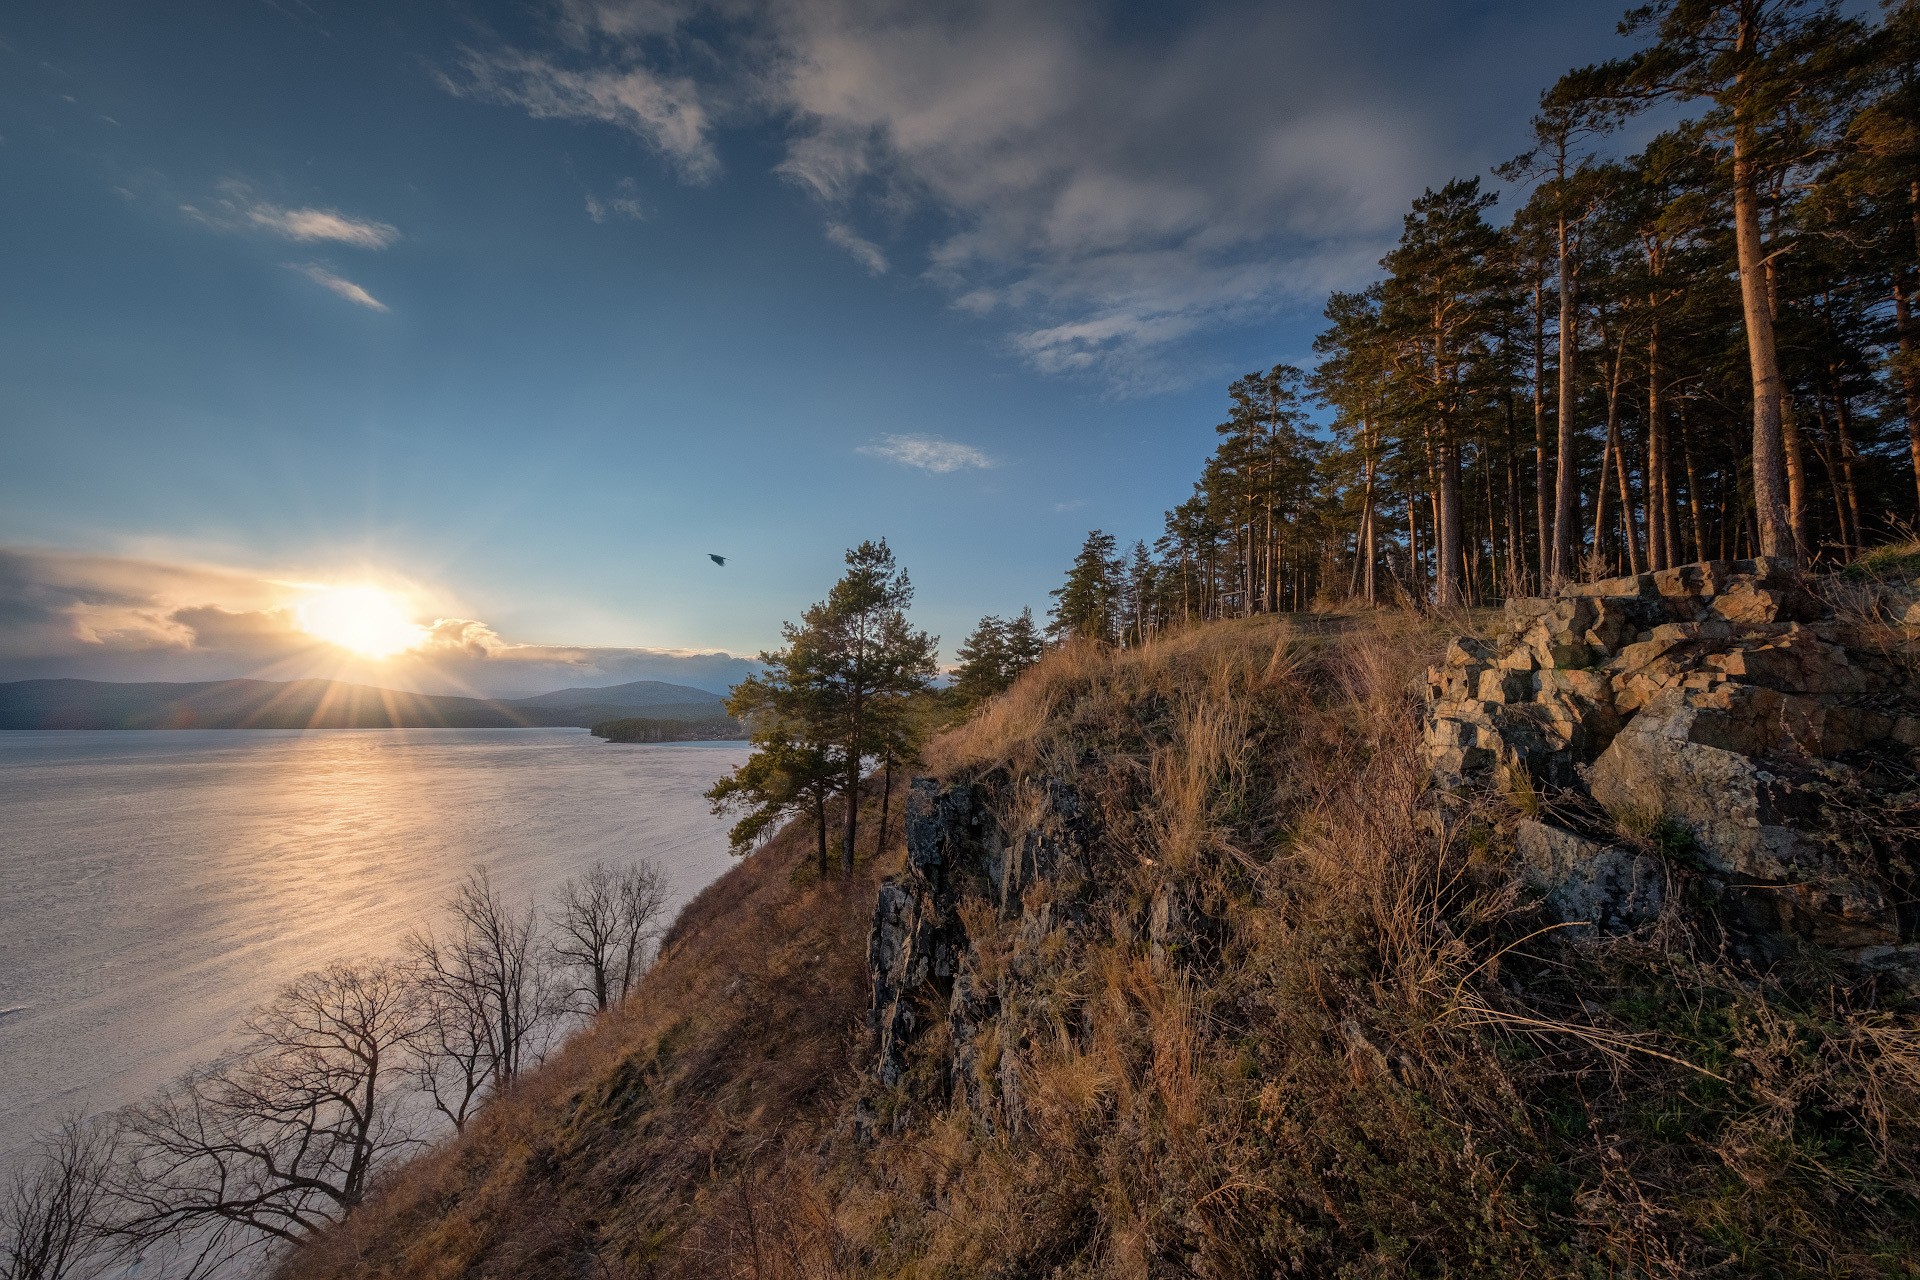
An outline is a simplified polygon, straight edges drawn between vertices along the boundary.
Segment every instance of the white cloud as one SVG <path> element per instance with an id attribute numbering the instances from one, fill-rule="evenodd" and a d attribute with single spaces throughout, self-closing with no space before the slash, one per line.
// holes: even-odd
<path id="1" fill-rule="evenodd" d="M 297 241 L 334 241 L 362 248 L 375 249 L 386 248 L 399 238 L 399 231 L 389 224 L 353 218 L 335 211 L 311 208 L 289 209 L 261 203 L 248 210 L 248 219 L 254 225 Z"/>
<path id="2" fill-rule="evenodd" d="M 290 268 L 302 274 L 320 286 L 357 305 L 382 313 L 388 312 L 389 308 L 361 286 L 343 278 L 318 264 L 287 264 Z"/>
<path id="3" fill-rule="evenodd" d="M 862 237 L 844 222 L 829 222 L 825 229 L 827 240 L 844 249 L 873 276 L 883 274 L 888 270 L 889 264 L 884 251 L 873 242 Z"/>
<path id="4" fill-rule="evenodd" d="M 199 222 L 219 230 L 260 230 L 299 242 L 335 242 L 359 248 L 376 250 L 387 248 L 401 237 L 397 228 L 387 223 L 350 216 L 337 210 L 310 207 L 290 208 L 255 198 L 246 182 L 228 181 L 220 184 L 220 194 L 204 208 L 190 204 L 180 205 L 182 211 Z"/>
<path id="5" fill-rule="evenodd" d="M 597 224 L 605 223 L 611 216 L 637 221 L 646 220 L 646 210 L 638 197 L 638 185 L 632 178 L 623 178 L 616 185 L 617 194 L 602 198 L 592 193 L 585 195 L 585 208 L 590 219 Z"/>
<path id="6" fill-rule="evenodd" d="M 598 122 L 613 125 L 647 142 L 674 163 L 688 182 L 705 183 L 719 172 L 719 160 L 711 144 L 709 119 L 694 82 L 690 78 L 658 74 L 642 65 L 602 65 L 580 68 L 563 66 L 543 56 L 504 51 L 492 54 L 469 52 L 464 62 L 464 79 L 442 78 L 446 88 L 458 94 L 519 106 L 535 117 Z"/>
<path id="7" fill-rule="evenodd" d="M 988 469 L 997 465 L 996 459 L 975 447 L 922 434 L 888 434 L 857 448 L 859 453 L 940 474 L 944 474 L 966 469 Z"/>

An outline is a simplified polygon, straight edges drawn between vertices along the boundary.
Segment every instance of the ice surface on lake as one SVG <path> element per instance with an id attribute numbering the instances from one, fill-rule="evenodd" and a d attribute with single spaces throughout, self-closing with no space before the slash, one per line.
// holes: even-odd
<path id="1" fill-rule="evenodd" d="M 480 730 L 0 732 L 0 1168 L 10 1164 L 37 1131 L 68 1110 L 104 1111 L 135 1099 L 223 1049 L 242 1015 L 286 980 L 333 960 L 391 955 L 408 929 L 435 922 L 439 904 L 468 872 L 483 865 L 506 893 L 541 896 L 594 859 L 657 858 L 674 878 L 677 907 L 729 866 L 724 823 L 712 817 L 700 793 L 746 755 L 743 744 L 606 745 L 580 730 Z"/>

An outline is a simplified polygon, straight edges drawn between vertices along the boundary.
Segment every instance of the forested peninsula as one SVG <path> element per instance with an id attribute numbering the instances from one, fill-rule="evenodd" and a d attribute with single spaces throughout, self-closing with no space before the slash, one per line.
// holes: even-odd
<path id="1" fill-rule="evenodd" d="M 1519 194 L 1509 218 L 1471 174 L 1417 198 L 1374 286 L 1329 298 L 1312 370 L 1280 364 L 1233 382 L 1218 447 L 1151 542 L 1092 532 L 1045 612 L 982 618 L 944 680 L 907 571 L 884 538 L 863 542 L 728 701 L 753 751 L 707 793 L 741 860 L 683 910 L 657 945 L 535 947 L 535 913 L 468 886 L 463 951 L 417 942 L 402 968 L 441 1004 L 281 1000 L 221 1072 L 190 1077 L 157 1106 L 60 1130 L 6 1212 L 16 1258 L 47 1239 L 125 1259 L 167 1233 L 216 1233 L 288 1280 L 568 1277 L 1910 1277 L 1920 1273 L 1920 328 L 1920 2 L 1867 11 L 1796 0 L 1657 0 L 1624 16 L 1627 57 L 1571 72 L 1543 93 L 1528 148 L 1497 174 Z M 594 973 L 617 951 L 623 980 L 573 1007 L 565 1040 L 528 1038 L 545 972 Z M 452 1079 L 459 1118 L 405 1132 L 371 1123 Z M 569 884 L 557 921 L 642 921 Z M 259 1103 L 258 1081 L 295 1085 L 297 1119 Z"/>

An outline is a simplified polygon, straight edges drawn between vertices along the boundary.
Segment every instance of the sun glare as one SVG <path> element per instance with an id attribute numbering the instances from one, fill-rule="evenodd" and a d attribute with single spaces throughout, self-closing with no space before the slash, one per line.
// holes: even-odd
<path id="1" fill-rule="evenodd" d="M 372 585 L 339 585 L 319 588 L 296 606 L 296 616 L 301 629 L 315 638 L 370 659 L 385 659 L 417 646 L 425 640 L 428 632 L 410 618 L 404 599 L 395 593 Z"/>

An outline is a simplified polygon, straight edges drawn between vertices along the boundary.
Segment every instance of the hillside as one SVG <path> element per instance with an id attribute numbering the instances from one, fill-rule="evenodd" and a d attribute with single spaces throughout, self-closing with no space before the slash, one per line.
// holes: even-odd
<path id="1" fill-rule="evenodd" d="M 606 689 L 563 690 L 530 698 L 505 701 L 412 693 L 326 680 L 119 683 L 73 679 L 44 679 L 0 683 L 0 729 L 328 728 L 494 728 L 548 726 L 585 727 L 644 708 L 650 717 L 665 720 L 704 721 L 725 718 L 724 699 L 704 690 L 652 680 Z"/>
<path id="2" fill-rule="evenodd" d="M 1546 813 L 1529 788 L 1467 793 L 1440 809 L 1428 791 L 1421 679 L 1462 625 L 1384 614 L 1308 621 L 1269 617 L 1190 628 L 1128 650 L 1066 647 L 932 748 L 928 775 L 905 788 L 906 830 L 847 881 L 812 879 L 805 832 L 788 830 L 704 892 L 682 915 L 638 994 L 448 1143 L 392 1174 L 367 1205 L 283 1268 L 284 1278 L 618 1276 L 1914 1275 L 1920 1231 L 1920 1046 L 1910 988 L 1792 934 L 1756 944 L 1716 914 L 1712 870 L 1659 825 L 1605 833 L 1632 857 L 1656 859 L 1671 887 L 1657 916 L 1607 932 L 1562 926 L 1529 882 L 1516 837 Z M 1590 663 L 1547 633 L 1547 663 Z"/>

